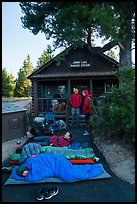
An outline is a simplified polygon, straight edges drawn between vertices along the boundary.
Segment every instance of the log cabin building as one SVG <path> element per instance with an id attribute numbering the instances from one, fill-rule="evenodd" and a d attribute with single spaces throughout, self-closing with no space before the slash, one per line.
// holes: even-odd
<path id="1" fill-rule="evenodd" d="M 32 81 L 32 115 L 35 117 L 41 114 L 45 114 L 49 112 L 54 112 L 56 119 L 62 119 L 66 122 L 67 128 L 70 124 L 71 120 L 71 116 L 70 112 L 71 108 L 69 101 L 70 96 L 73 92 L 73 87 L 78 88 L 80 95 L 82 92 L 82 90 L 87 89 L 94 99 L 98 98 L 100 96 L 113 86 L 118 84 L 118 80 L 115 75 L 115 71 L 119 69 L 119 63 L 111 58 L 103 54 L 99 54 L 89 51 L 87 44 L 85 44 L 81 47 L 76 47 L 72 46 L 68 48 L 56 56 L 37 70 L 27 77 Z M 65 101 L 65 107 L 60 111 L 55 111 L 53 106 L 57 102 L 60 104 Z M 82 105 L 81 108 L 81 118 L 84 116 L 82 112 Z"/>

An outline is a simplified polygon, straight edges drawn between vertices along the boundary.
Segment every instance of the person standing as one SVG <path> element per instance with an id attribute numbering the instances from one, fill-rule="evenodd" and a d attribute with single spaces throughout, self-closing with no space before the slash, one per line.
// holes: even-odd
<path id="1" fill-rule="evenodd" d="M 89 135 L 91 132 L 89 123 L 91 111 L 91 96 L 88 91 L 89 90 L 83 90 L 82 93 L 83 97 L 84 95 L 83 111 L 83 112 L 85 115 L 86 129 L 84 133 L 82 134 L 85 135 Z"/>
<path id="2" fill-rule="evenodd" d="M 71 94 L 70 99 L 71 108 L 72 120 L 72 125 L 74 125 L 75 119 L 75 114 L 76 116 L 76 125 L 79 125 L 79 121 L 80 107 L 82 100 L 82 96 L 78 93 L 78 89 L 77 88 L 73 88 L 73 92 L 75 93 Z"/>

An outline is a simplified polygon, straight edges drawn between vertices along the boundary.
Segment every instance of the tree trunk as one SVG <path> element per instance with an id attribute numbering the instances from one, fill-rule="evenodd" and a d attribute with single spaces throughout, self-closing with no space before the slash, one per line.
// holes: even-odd
<path id="1" fill-rule="evenodd" d="M 127 39 L 124 44 L 120 45 L 120 68 L 127 67 L 129 67 L 129 69 L 132 65 L 132 43 L 131 39 Z"/>

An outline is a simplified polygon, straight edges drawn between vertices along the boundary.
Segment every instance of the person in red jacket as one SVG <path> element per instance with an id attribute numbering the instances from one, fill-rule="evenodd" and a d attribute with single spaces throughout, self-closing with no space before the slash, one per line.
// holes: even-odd
<path id="1" fill-rule="evenodd" d="M 58 136 L 54 135 L 49 138 L 49 142 L 50 146 L 60 147 L 69 146 L 72 142 L 73 141 L 72 138 L 72 133 L 68 131 L 67 131 L 65 135 L 63 136 Z"/>
<path id="2" fill-rule="evenodd" d="M 71 93 L 70 100 L 71 107 L 72 121 L 72 125 L 74 125 L 75 119 L 75 114 L 76 116 L 76 125 L 79 125 L 79 118 L 80 110 L 80 106 L 82 102 L 82 97 L 79 93 L 78 95 L 78 89 L 77 88 L 73 88 L 74 93 L 72 95 Z"/>
<path id="3" fill-rule="evenodd" d="M 83 108 L 83 112 L 85 115 L 86 127 L 87 125 L 86 130 L 83 134 L 84 135 L 89 135 L 90 133 L 89 122 L 91 111 L 91 96 L 88 91 L 89 90 L 84 90 L 83 89 L 82 94 L 85 98 L 84 99 Z"/>
<path id="4" fill-rule="evenodd" d="M 41 145 L 42 146 L 51 146 L 60 147 L 69 146 L 73 141 L 72 137 L 72 133 L 69 131 L 68 131 L 62 136 L 53 135 L 51 136 L 37 136 L 33 138 L 34 142 L 36 142 L 36 143 Z"/>

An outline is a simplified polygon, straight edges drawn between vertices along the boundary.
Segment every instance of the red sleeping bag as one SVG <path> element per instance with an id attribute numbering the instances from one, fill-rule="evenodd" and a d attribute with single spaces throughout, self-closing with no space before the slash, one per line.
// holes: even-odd
<path id="1" fill-rule="evenodd" d="M 96 163 L 92 160 L 94 159 L 89 158 L 85 159 L 69 159 L 69 161 L 73 164 L 93 164 Z"/>

